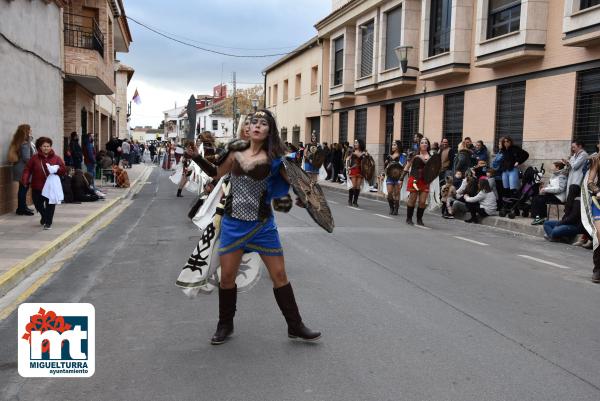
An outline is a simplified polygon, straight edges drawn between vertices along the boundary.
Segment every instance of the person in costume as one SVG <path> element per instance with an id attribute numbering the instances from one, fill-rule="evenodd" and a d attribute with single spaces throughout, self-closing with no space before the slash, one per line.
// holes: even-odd
<path id="1" fill-rule="evenodd" d="M 365 142 L 361 139 L 355 139 L 353 151 L 350 155 L 349 162 L 348 175 L 351 181 L 351 187 L 349 190 L 349 195 L 348 204 L 351 206 L 358 207 L 357 201 L 363 184 L 364 178 L 362 174 L 362 169 L 361 167 L 363 158 L 366 154 L 366 149 Z"/>
<path id="2" fill-rule="evenodd" d="M 600 228 L 600 155 L 597 153 L 589 157 L 591 162 L 591 166 L 588 171 L 584 180 L 584 186 L 581 191 L 581 211 L 582 222 L 587 232 L 591 235 L 593 243 L 593 267 L 592 282 L 596 283 L 600 283 L 600 248 L 599 244 Z"/>
<path id="3" fill-rule="evenodd" d="M 181 162 L 182 166 L 182 172 L 180 181 L 178 185 L 177 197 L 183 197 L 182 192 L 183 189 L 188 182 L 190 177 L 193 172 L 190 165 L 192 160 L 192 156 L 195 150 L 195 145 L 193 141 L 187 141 L 185 145 L 184 152 L 182 156 Z"/>
<path id="4" fill-rule="evenodd" d="M 221 276 L 219 288 L 219 319 L 216 330 L 211 340 L 212 344 L 222 344 L 230 337 L 234 329 L 233 320 L 236 310 L 237 292 L 235 280 L 244 252 L 258 252 L 266 267 L 273 282 L 275 299 L 288 325 L 288 337 L 310 341 L 317 340 L 322 334 L 305 326 L 298 310 L 293 291 L 286 274 L 282 247 L 271 206 L 272 200 L 276 209 L 281 209 L 277 199 L 282 199 L 286 206 L 282 211 L 287 211 L 291 205 L 287 175 L 283 166 L 283 156 L 286 151 L 280 138 L 274 116 L 267 110 L 261 110 L 253 115 L 250 125 L 250 140 L 230 151 L 224 160 L 217 168 L 216 180 L 230 173 L 230 189 L 225 201 L 223 215 L 220 228 L 220 245 L 218 252 L 220 256 Z"/>
<path id="5" fill-rule="evenodd" d="M 319 168 L 313 165 L 312 160 L 312 155 L 318 150 L 322 149 L 321 145 L 317 142 L 317 136 L 314 130 L 311 135 L 311 143 L 307 145 L 304 154 L 304 169 L 306 173 L 310 176 L 313 182 L 317 182 L 319 175 Z"/>
<path id="6" fill-rule="evenodd" d="M 424 174 L 425 165 L 430 158 L 430 142 L 425 136 L 420 140 L 418 152 L 410 158 L 404 169 L 404 176 L 408 173 L 409 177 L 407 185 L 407 189 L 409 193 L 407 204 L 407 212 L 406 223 L 410 225 L 414 225 L 412 218 L 413 218 L 414 210 L 418 202 L 417 213 L 417 224 L 424 227 L 423 218 L 429 192 L 429 184 L 425 181 Z M 404 177 L 400 180 L 403 181 Z"/>
<path id="7" fill-rule="evenodd" d="M 385 183 L 387 191 L 387 197 L 390 209 L 390 215 L 398 215 L 398 212 L 400 200 L 401 183 L 400 178 L 395 179 L 387 175 L 388 168 L 396 165 L 403 168 L 406 160 L 402 152 L 402 146 L 401 141 L 397 140 L 392 143 L 390 153 L 384 160 L 384 169 Z"/>

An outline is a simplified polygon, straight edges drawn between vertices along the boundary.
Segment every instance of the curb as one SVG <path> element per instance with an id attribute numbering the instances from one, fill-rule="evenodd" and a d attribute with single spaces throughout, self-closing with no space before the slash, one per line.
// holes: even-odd
<path id="1" fill-rule="evenodd" d="M 543 226 L 532 226 L 529 224 L 523 224 L 518 222 L 518 220 L 513 220 L 496 216 L 491 216 L 481 220 L 481 225 L 504 229 L 519 234 L 525 234 L 539 237 L 543 237 L 544 233 Z M 322 189 L 347 194 L 348 190 L 346 186 L 320 183 Z M 361 193 L 360 197 L 386 202 L 386 199 L 379 193 Z M 428 211 L 426 213 L 438 216 L 440 215 Z M 401 201 L 401 205 L 405 205 L 405 202 Z"/>
<path id="2" fill-rule="evenodd" d="M 130 186 L 128 191 L 110 201 L 101 208 L 84 219 L 84 220 L 68 230 L 46 246 L 10 268 L 7 272 L 0 276 L 0 297 L 5 295 L 19 283 L 19 281 L 26 277 L 34 270 L 48 260 L 69 243 L 77 235 L 86 231 L 86 227 L 95 222 L 105 214 L 109 210 L 131 194 L 142 178 L 147 179 L 146 171 L 151 170 L 147 168 Z"/>

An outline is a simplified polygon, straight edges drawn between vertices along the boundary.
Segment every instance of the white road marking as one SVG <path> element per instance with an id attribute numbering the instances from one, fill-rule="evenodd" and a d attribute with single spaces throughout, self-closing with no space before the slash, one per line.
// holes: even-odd
<path id="1" fill-rule="evenodd" d="M 375 214 L 373 215 L 377 216 L 387 219 L 394 220 L 394 218 L 387 216 L 379 214 Z"/>
<path id="2" fill-rule="evenodd" d="M 432 228 L 424 226 L 421 226 L 417 224 L 413 226 L 420 229 L 428 230 L 431 230 Z"/>
<path id="3" fill-rule="evenodd" d="M 346 207 L 352 209 L 357 210 L 362 210 L 362 209 L 352 206 L 348 206 Z"/>
<path id="4" fill-rule="evenodd" d="M 484 243 L 477 241 L 462 237 L 458 236 L 454 236 L 454 238 L 468 242 L 482 246 L 489 246 L 489 244 Z"/>
<path id="5" fill-rule="evenodd" d="M 533 257 L 526 255 L 517 255 L 520 257 L 531 260 L 541 263 L 545 264 L 562 269 L 570 269 L 572 268 L 562 265 L 558 264 L 541 259 Z"/>

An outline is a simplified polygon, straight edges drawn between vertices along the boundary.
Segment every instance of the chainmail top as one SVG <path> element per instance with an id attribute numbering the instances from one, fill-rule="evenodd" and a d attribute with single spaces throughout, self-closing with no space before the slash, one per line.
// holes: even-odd
<path id="1" fill-rule="evenodd" d="M 248 221 L 255 221 L 260 220 L 264 211 L 262 206 L 267 187 L 268 176 L 260 180 L 256 180 L 246 175 L 239 175 L 231 174 L 230 205 L 225 206 L 231 217 L 241 220 Z"/>

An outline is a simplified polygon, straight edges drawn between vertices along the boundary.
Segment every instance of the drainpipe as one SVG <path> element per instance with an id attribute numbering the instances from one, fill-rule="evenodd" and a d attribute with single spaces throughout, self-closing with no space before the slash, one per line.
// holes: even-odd
<path id="1" fill-rule="evenodd" d="M 427 81 L 424 81 L 423 94 L 424 103 L 423 112 L 423 131 L 422 133 L 424 137 L 425 135 L 425 130 L 426 112 L 426 102 L 427 96 L 426 98 L 427 88 Z"/>
<path id="2" fill-rule="evenodd" d="M 265 71 L 262 73 L 264 77 L 263 96 L 263 108 L 266 109 L 266 105 L 267 87 L 267 72 Z"/>

